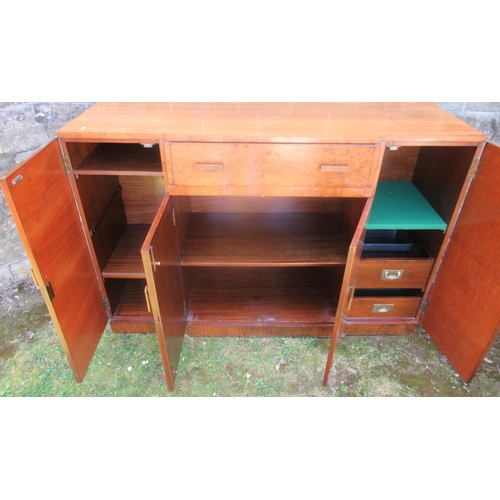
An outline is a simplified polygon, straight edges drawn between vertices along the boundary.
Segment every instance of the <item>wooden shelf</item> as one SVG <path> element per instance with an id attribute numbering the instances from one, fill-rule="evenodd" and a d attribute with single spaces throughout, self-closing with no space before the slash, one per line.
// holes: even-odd
<path id="1" fill-rule="evenodd" d="M 418 230 L 446 230 L 447 225 L 434 209 L 418 190 L 412 182 L 379 182 L 375 196 L 371 212 L 365 227 L 368 229 L 395 229 Z"/>
<path id="2" fill-rule="evenodd" d="M 110 321 L 113 331 L 117 333 L 131 333 L 136 332 L 140 333 L 155 332 L 155 325 L 152 313 L 148 311 L 144 291 L 146 284 L 145 280 L 134 279 L 128 280 L 119 302 Z"/>
<path id="3" fill-rule="evenodd" d="M 190 325 L 242 325 L 268 327 L 291 326 L 311 326 L 332 325 L 336 314 L 339 292 L 344 269 L 339 267 L 245 268 L 229 268 L 201 267 L 194 270 L 193 283 L 189 302 L 187 319 Z"/>
<path id="4" fill-rule="evenodd" d="M 345 265 L 349 246 L 335 214 L 260 214 L 192 213 L 181 255 L 181 265 L 186 266 L 308 266 Z"/>
<path id="5" fill-rule="evenodd" d="M 134 279 L 145 278 L 145 273 L 142 261 L 140 249 L 144 241 L 149 230 L 150 226 L 146 224 L 137 224 L 135 225 L 128 225 L 105 266 L 102 272 L 103 278 L 130 278 Z"/>
<path id="6" fill-rule="evenodd" d="M 146 148 L 139 144 L 99 144 L 74 170 L 79 175 L 128 175 L 159 176 L 163 175 L 160 155 L 159 150 L 159 146 L 155 144 L 152 148 Z"/>

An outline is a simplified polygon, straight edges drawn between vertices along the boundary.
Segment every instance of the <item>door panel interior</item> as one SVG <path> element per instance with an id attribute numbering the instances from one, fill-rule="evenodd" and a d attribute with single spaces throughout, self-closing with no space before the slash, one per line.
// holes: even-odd
<path id="1" fill-rule="evenodd" d="M 500 199 L 500 148 L 489 143 L 483 152 L 480 169 L 476 179 L 472 183 L 431 293 L 427 310 L 422 319 L 422 325 L 447 357 L 457 371 L 467 383 L 471 380 L 496 338 L 500 327 L 500 214 L 497 203 Z"/>
<path id="2" fill-rule="evenodd" d="M 102 302 L 102 297 L 70 183 L 63 163 L 58 141 L 55 139 L 48 145 L 10 172 L 2 180 L 2 187 L 32 265 L 34 275 L 40 287 L 64 349 L 77 381 L 82 381 L 108 320 Z"/>

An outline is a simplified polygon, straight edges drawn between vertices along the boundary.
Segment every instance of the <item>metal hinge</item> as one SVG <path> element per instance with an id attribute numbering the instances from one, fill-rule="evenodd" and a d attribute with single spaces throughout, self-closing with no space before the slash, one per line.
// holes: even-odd
<path id="1" fill-rule="evenodd" d="M 477 165 L 474 172 L 473 179 L 474 180 L 476 179 L 482 164 L 482 161 L 480 160 L 478 160 Z"/>
<path id="2" fill-rule="evenodd" d="M 154 272 L 156 272 L 156 267 L 159 266 L 160 266 L 160 262 L 156 261 L 156 259 L 154 253 L 154 251 L 152 245 L 149 249 L 150 259 L 151 264 Z"/>
<path id="3" fill-rule="evenodd" d="M 52 286 L 50 282 L 45 286 L 45 287 L 47 294 L 51 302 L 52 302 L 55 297 L 55 293 Z"/>
<path id="4" fill-rule="evenodd" d="M 109 302 L 107 298 L 102 298 L 102 303 L 104 310 L 108 316 L 109 319 L 110 317 L 110 306 Z"/>
<path id="5" fill-rule="evenodd" d="M 477 159 L 472 162 L 469 173 L 469 176 L 472 177 L 472 180 L 475 180 L 477 176 L 481 165 L 481 160 L 479 159 Z"/>
<path id="6" fill-rule="evenodd" d="M 423 315 L 426 311 L 428 306 L 428 299 L 424 299 L 426 300 L 422 300 L 420 307 L 420 311 Z"/>
<path id="7" fill-rule="evenodd" d="M 67 155 L 63 155 L 63 157 L 62 157 L 66 173 L 69 174 L 71 171 L 71 166 L 69 158 Z"/>
<path id="8" fill-rule="evenodd" d="M 176 226 L 175 211 L 174 207 L 173 209 L 172 207 L 172 212 L 173 224 L 174 228 Z"/>

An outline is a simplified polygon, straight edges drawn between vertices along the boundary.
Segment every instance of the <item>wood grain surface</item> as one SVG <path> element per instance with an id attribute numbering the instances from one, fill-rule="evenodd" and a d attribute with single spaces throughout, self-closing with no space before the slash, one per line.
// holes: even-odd
<path id="1" fill-rule="evenodd" d="M 373 144 L 378 142 L 405 143 L 423 142 L 430 144 L 442 142 L 483 142 L 487 136 L 432 103 L 345 103 L 97 103 L 61 129 L 57 134 L 64 139 L 83 140 L 136 141 L 144 142 L 163 139 L 170 141 L 192 141 L 194 136 L 200 142 L 258 142 L 343 143 Z"/>
<path id="2" fill-rule="evenodd" d="M 48 145 L 14 169 L 2 181 L 2 187 L 40 286 L 51 284 L 55 296 L 51 301 L 44 290 L 43 295 L 77 382 L 82 381 L 108 320 L 102 304 L 102 296 L 71 188 L 63 163 L 58 141 L 53 139 Z"/>
<path id="3" fill-rule="evenodd" d="M 483 154 L 481 166 L 477 177 L 472 183 L 434 285 L 429 296 L 429 305 L 422 319 L 423 326 L 465 381 L 470 381 L 496 338 L 500 328 L 500 247 L 500 214 L 497 203 L 500 199 L 500 147 L 488 143 Z"/>
<path id="4" fill-rule="evenodd" d="M 192 214 L 181 254 L 181 265 L 200 266 L 216 265 L 221 266 L 268 266 L 342 265 L 347 261 L 348 241 L 342 231 L 337 214 L 223 214 L 197 213 Z"/>

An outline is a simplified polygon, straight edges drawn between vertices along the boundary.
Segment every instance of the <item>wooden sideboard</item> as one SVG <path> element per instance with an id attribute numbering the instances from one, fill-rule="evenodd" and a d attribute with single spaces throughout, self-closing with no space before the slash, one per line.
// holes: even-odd
<path id="1" fill-rule="evenodd" d="M 324 336 L 332 338 L 323 383 L 327 383 L 339 334 L 409 334 L 421 323 L 464 380 L 470 382 L 500 330 L 500 174 L 500 152 L 483 134 L 431 103 L 98 103 L 61 129 L 55 139 L 4 176 L 0 181 L 32 266 L 33 279 L 40 288 L 77 382 L 83 379 L 108 320 L 114 333 L 157 333 L 168 387 L 172 391 L 184 335 Z"/>

